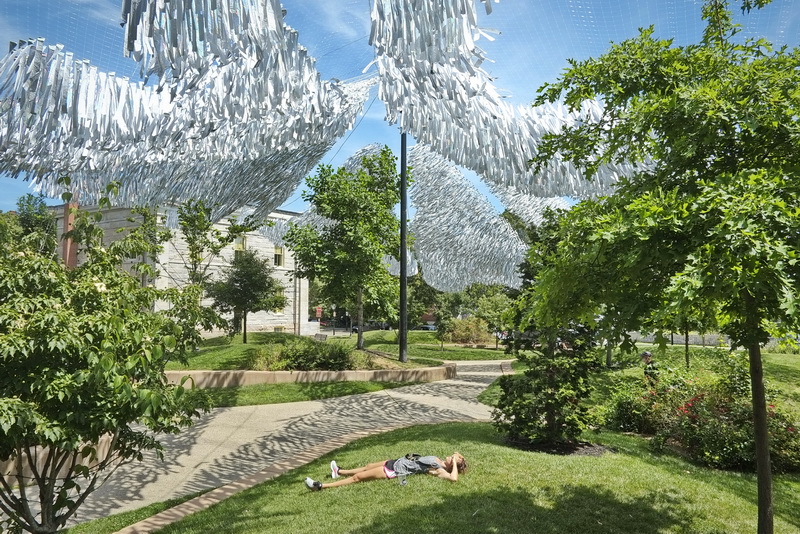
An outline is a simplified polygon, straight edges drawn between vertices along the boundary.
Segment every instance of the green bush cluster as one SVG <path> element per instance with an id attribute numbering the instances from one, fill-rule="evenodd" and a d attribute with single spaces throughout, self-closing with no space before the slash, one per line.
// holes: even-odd
<path id="1" fill-rule="evenodd" d="M 286 370 L 327 370 L 336 371 L 352 369 L 351 355 L 353 348 L 341 343 L 320 343 L 309 338 L 295 337 L 278 343 L 265 345 L 254 350 L 251 355 L 248 367 L 253 370 L 267 370 L 271 371 Z"/>
<path id="2" fill-rule="evenodd" d="M 581 325 L 569 330 L 532 332 L 525 347 L 526 353 L 518 352 L 518 358 L 529 367 L 522 375 L 510 375 L 499 378 L 501 393 L 492 415 L 494 426 L 514 443 L 533 445 L 575 443 L 582 432 L 587 428 L 588 412 L 583 403 L 590 393 L 589 372 L 596 364 L 597 357 L 593 348 L 593 333 Z"/>
<path id="3" fill-rule="evenodd" d="M 715 376 L 700 380 L 690 377 L 687 371 L 667 368 L 662 372 L 660 381 L 652 387 L 643 380 L 628 381 L 618 385 L 605 411 L 605 425 L 613 429 L 653 435 L 652 445 L 657 449 L 670 445 L 676 445 L 695 461 L 712 467 L 726 469 L 751 470 L 755 469 L 755 447 L 749 377 L 746 358 L 733 352 L 717 359 Z M 791 419 L 770 404 L 768 410 L 771 458 L 775 472 L 800 471 L 800 434 Z"/>
<path id="4" fill-rule="evenodd" d="M 452 322 L 452 328 L 450 332 L 451 341 L 455 343 L 467 343 L 472 344 L 488 342 L 492 340 L 489 330 L 488 324 L 483 320 L 474 316 L 462 319 L 454 319 Z"/>

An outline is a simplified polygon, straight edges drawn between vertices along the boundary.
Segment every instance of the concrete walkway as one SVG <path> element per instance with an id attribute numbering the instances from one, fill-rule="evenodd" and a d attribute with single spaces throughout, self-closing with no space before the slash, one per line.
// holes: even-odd
<path id="1" fill-rule="evenodd" d="M 163 438 L 165 460 L 161 461 L 151 454 L 142 461 L 123 466 L 80 507 L 76 521 L 83 522 L 212 488 L 219 488 L 119 532 L 127 534 L 151 532 L 237 492 L 301 466 L 356 439 L 407 425 L 459 421 L 485 421 L 490 419 L 491 408 L 477 402 L 477 395 L 499 375 L 511 373 L 509 361 L 456 362 L 459 373 L 456 378 L 366 394 L 297 403 L 215 409 L 201 418 L 193 427 L 177 435 Z"/>

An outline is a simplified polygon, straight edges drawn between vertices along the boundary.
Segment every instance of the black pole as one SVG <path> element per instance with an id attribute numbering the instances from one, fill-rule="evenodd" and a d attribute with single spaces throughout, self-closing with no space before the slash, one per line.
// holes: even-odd
<path id="1" fill-rule="evenodd" d="M 407 249 L 406 245 L 407 229 L 407 150 L 406 132 L 401 132 L 401 150 L 400 163 L 401 167 L 400 176 L 400 287 L 399 358 L 400 362 L 407 362 Z"/>

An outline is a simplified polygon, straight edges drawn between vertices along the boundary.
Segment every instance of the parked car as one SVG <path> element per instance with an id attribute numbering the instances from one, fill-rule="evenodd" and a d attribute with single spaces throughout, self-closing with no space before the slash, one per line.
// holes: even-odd
<path id="1" fill-rule="evenodd" d="M 421 325 L 413 329 L 417 330 L 432 331 L 436 331 L 437 329 L 435 325 L 425 324 L 426 325 Z"/>

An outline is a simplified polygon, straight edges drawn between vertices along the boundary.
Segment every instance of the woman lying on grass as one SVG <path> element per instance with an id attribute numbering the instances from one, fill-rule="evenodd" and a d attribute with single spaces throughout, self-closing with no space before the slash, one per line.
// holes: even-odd
<path id="1" fill-rule="evenodd" d="M 353 469 L 340 469 L 335 461 L 331 461 L 331 477 L 335 479 L 341 475 L 349 477 L 332 483 L 322 483 L 307 477 L 304 482 L 311 491 L 317 491 L 327 488 L 342 486 L 358 482 L 385 479 L 392 479 L 398 476 L 425 473 L 454 482 L 458 480 L 459 474 L 465 472 L 467 465 L 465 458 L 459 452 L 455 452 L 444 460 L 434 456 L 407 455 L 398 459 L 371 463 L 365 466 Z"/>

